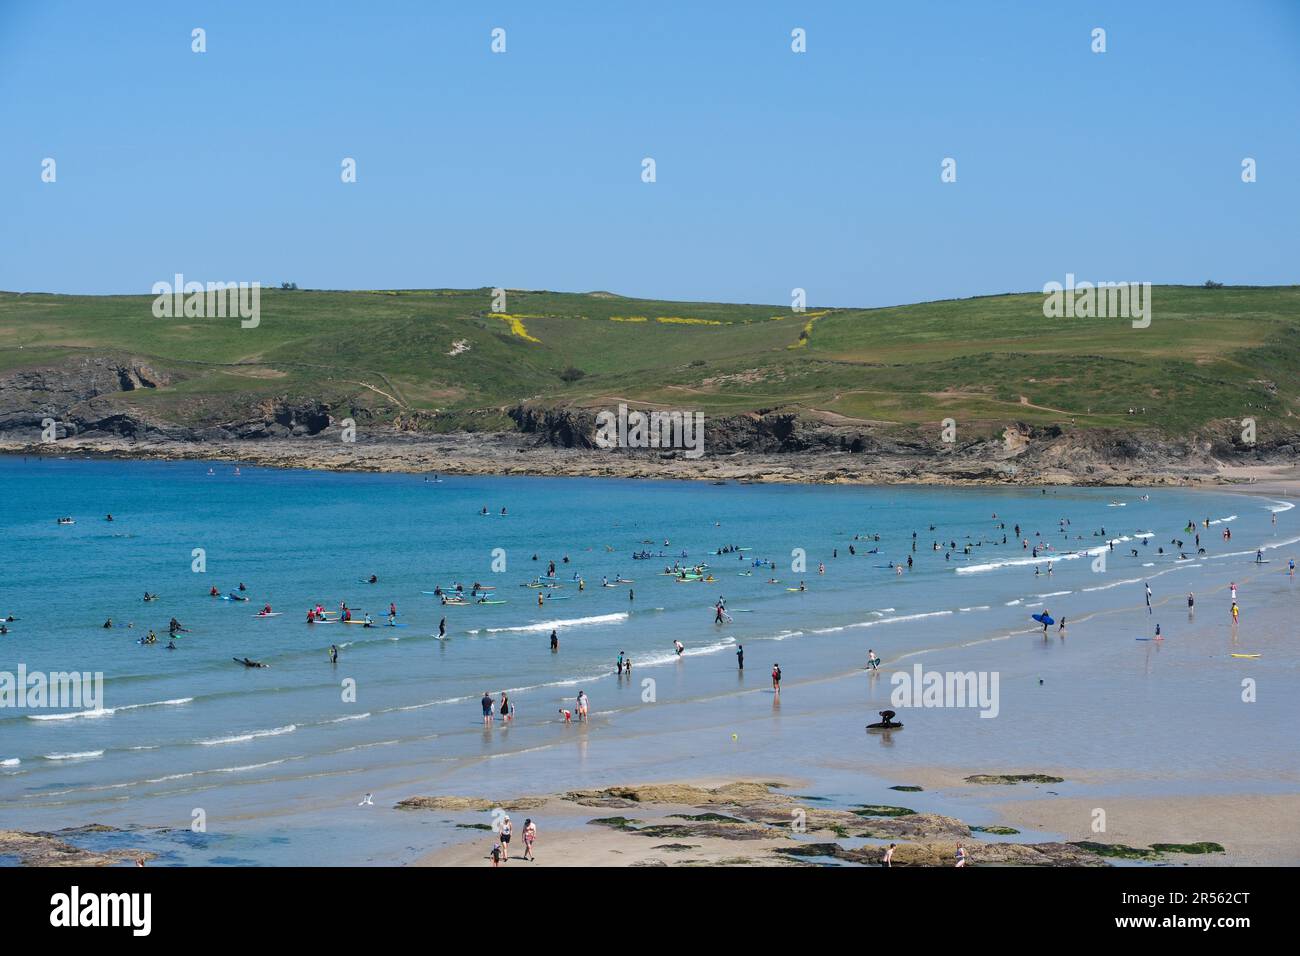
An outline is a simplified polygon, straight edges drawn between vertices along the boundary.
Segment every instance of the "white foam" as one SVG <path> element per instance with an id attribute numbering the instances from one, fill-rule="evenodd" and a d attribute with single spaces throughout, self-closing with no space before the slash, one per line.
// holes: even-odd
<path id="1" fill-rule="evenodd" d="M 533 632 L 555 630 L 572 627 L 603 624 L 620 623 L 627 620 L 630 615 L 626 612 L 615 613 L 578 618 L 566 619 L 559 619 L 525 625 L 506 627 L 489 628 L 483 629 L 488 633 Z"/>
<path id="2" fill-rule="evenodd" d="M 8 758 L 0 761 L 0 767 L 7 767 L 18 766 L 21 762 L 19 758 Z"/>
<path id="3" fill-rule="evenodd" d="M 268 730 L 260 730 L 234 736 L 197 741 L 198 744 L 206 746 L 248 741 L 257 738 L 287 734 L 296 731 L 297 726 L 292 724 Z"/>
<path id="4" fill-rule="evenodd" d="M 45 759 L 52 760 L 86 759 L 102 757 L 104 750 L 97 750 L 92 751 L 57 754 L 49 754 L 45 755 Z"/>
<path id="5" fill-rule="evenodd" d="M 115 713 L 150 707 L 180 705 L 192 702 L 193 698 L 189 697 L 162 701 L 128 705 L 115 708 L 100 708 L 92 710 L 49 715 L 27 715 L 30 720 L 61 720 L 81 718 L 100 718 L 114 715 Z"/>
<path id="6" fill-rule="evenodd" d="M 830 628 L 817 629 L 811 632 L 817 634 L 836 633 L 851 629 L 864 628 L 885 624 L 911 621 L 933 617 L 950 615 L 954 613 L 951 609 L 941 611 L 927 612 L 862 622 Z"/>
<path id="7" fill-rule="evenodd" d="M 1130 584 L 1141 583 L 1142 578 L 1137 578 L 1133 579 L 1128 579 L 1117 581 L 1102 585 L 1082 589 L 1083 593 L 1106 590 L 1112 588 Z"/>
<path id="8" fill-rule="evenodd" d="M 340 717 L 327 721 L 327 723 L 335 723 L 363 719 L 367 718 L 372 715 L 368 712 L 357 715 L 351 715 Z"/>

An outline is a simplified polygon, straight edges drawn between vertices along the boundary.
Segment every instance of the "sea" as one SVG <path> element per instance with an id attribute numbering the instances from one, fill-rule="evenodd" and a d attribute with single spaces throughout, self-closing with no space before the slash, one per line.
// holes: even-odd
<path id="1" fill-rule="evenodd" d="M 1061 772 L 1063 794 L 1100 775 L 1123 794 L 1296 792 L 1296 581 L 1287 564 L 1300 553 L 1294 501 L 1226 490 L 813 485 L 321 472 L 212 461 L 167 462 L 0 457 L 0 614 L 13 618 L 1 638 L 0 713 L 0 829 L 44 831 L 107 825 L 68 836 L 87 849 L 144 848 L 173 865 L 404 864 L 465 834 L 467 815 L 395 809 L 397 801 L 418 795 L 513 796 L 658 780 L 766 779 L 847 804 L 881 801 L 923 767 L 979 772 Z M 996 701 L 898 701 L 898 673 L 916 680 L 931 672 L 995 675 Z M 102 698 L 56 706 L 16 700 L 18 674 L 102 674 Z M 433 589 L 486 586 L 493 603 L 444 606 Z M 942 794 L 908 794 L 914 807 L 977 819 Z M 345 605 L 362 624 L 306 623 L 308 608 Z M 515 716 L 483 726 L 483 693 L 511 699 Z M 883 735 L 864 729 L 891 708 L 906 729 Z M 565 723 L 580 690 L 590 699 L 589 721 Z M 703 565 L 710 580 L 680 580 L 671 567 Z M 170 620 L 184 627 L 168 650 Z"/>

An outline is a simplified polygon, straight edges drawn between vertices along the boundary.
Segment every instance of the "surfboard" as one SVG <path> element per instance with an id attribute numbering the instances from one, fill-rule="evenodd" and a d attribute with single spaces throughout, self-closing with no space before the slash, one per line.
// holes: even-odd
<path id="1" fill-rule="evenodd" d="M 498 605 L 508 603 L 507 601 L 503 600 L 489 600 L 487 601 L 479 601 L 474 603 L 480 604 L 489 605 Z M 555 598 L 552 598 L 553 601 Z"/>
<path id="2" fill-rule="evenodd" d="M 280 616 L 283 612 L 279 612 L 261 613 L 260 612 L 252 616 L 259 618 L 264 618 L 269 617 Z"/>
<path id="3" fill-rule="evenodd" d="M 1234 653 L 1229 656 L 1234 658 L 1253 659 L 1258 658 L 1262 655 L 1258 654 L 1246 654 Z"/>
<path id="4" fill-rule="evenodd" d="M 789 592 L 796 592 L 805 591 L 807 590 L 795 587 L 788 587 L 785 589 Z"/>
<path id="5" fill-rule="evenodd" d="M 1051 625 L 1055 623 L 1054 619 L 1049 615 L 1040 613 L 1031 615 L 1032 618 L 1040 624 Z"/>

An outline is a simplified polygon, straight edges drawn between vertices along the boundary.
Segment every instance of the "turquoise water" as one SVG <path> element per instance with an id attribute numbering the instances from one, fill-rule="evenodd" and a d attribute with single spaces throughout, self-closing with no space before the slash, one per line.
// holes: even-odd
<path id="1" fill-rule="evenodd" d="M 644 780 L 794 774 L 844 790 L 918 766 L 1081 767 L 1208 791 L 1247 779 L 1259 788 L 1292 786 L 1294 704 L 1279 682 L 1295 683 L 1294 586 L 1284 569 L 1300 538 L 1289 501 L 1234 494 L 1181 491 L 726 485 L 615 480 L 329 474 L 200 463 L 34 460 L 0 459 L 0 612 L 18 617 L 0 641 L 0 670 L 103 672 L 105 697 L 99 710 L 0 710 L 0 828 L 43 829 L 96 822 L 182 829 L 161 841 L 172 862 L 381 862 L 408 859 L 450 836 L 442 817 L 391 811 L 394 800 L 421 793 L 512 795 Z M 891 672 L 921 662 L 926 668 L 998 671 L 999 716 L 985 720 L 973 709 L 910 710 L 906 734 L 867 738 L 861 726 L 889 703 Z M 402 628 L 305 624 L 307 607 L 343 601 L 382 622 L 392 601 Z M 490 584 L 507 604 L 445 608 L 421 591 L 457 582 Z M 517 710 L 512 725 L 482 728 L 479 697 L 507 690 Z M 660 572 L 681 553 L 710 565 L 716 582 L 681 584 Z M 558 600 L 541 609 L 524 582 L 544 573 L 555 560 Z M 566 727 L 557 715 L 582 688 L 591 697 L 591 723 Z M 1068 637 L 1044 636 L 1028 615 L 1045 610 L 1069 621 Z M 1243 666 L 1261 679 L 1260 701 L 1247 707 L 1239 702 Z M 1227 614 L 1227 583 L 1238 582 L 1244 618 L 1235 631 Z M 1024 539 L 1054 548 L 1036 561 L 1012 532 L 1018 522 Z M 164 649 L 171 616 L 187 627 L 174 652 Z M 769 671 L 779 661 L 785 676 L 782 698 L 770 694 Z M 868 647 L 885 661 L 881 674 L 862 675 Z M 1102 548 L 1118 538 L 1101 571 L 1083 550 Z M 212 599 L 245 582 L 250 603 Z M 1207 554 L 1179 563 L 1174 538 L 1195 556 L 1194 532 Z M 722 595 L 734 621 L 715 626 L 713 604 Z M 620 650 L 635 662 L 632 678 L 614 676 Z M 197 809 L 208 818 L 207 834 L 186 831 Z M 1230 746 L 1210 747 L 1224 723 L 1233 728 Z M 807 570 L 791 571 L 793 550 L 805 549 Z M 708 553 L 731 544 L 754 549 L 737 556 Z M 237 655 L 271 665 L 250 670 L 231 661 Z M 889 566 L 912 555 L 915 565 L 900 576 Z M 135 643 L 151 627 L 161 636 L 156 646 Z M 1154 590 L 1154 613 L 1146 614 L 1143 583 Z M 193 571 L 195 548 L 205 552 L 206 571 Z M 1197 592 L 1196 616 L 1187 615 L 1186 592 Z M 1166 641 L 1142 643 L 1159 622 Z M 736 644 L 744 644 L 746 671 L 737 672 Z M 364 792 L 374 792 L 376 808 L 357 808 Z M 633 561 L 641 549 L 671 557 Z M 255 618 L 264 602 L 282 615 Z M 449 640 L 434 637 L 445 615 Z"/>

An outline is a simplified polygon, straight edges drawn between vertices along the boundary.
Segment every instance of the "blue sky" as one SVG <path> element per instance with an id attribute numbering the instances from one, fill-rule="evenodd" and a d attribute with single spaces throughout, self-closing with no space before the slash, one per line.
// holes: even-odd
<path id="1" fill-rule="evenodd" d="M 178 271 L 195 280 L 294 282 L 309 288 L 511 287 L 613 292 L 659 298 L 786 303 L 794 286 L 807 289 L 809 305 L 876 305 L 1035 289 L 1052 279 L 1269 284 L 1300 282 L 1300 3 L 1287 0 L 1220 2 L 812 2 L 794 3 L 434 2 L 79 2 L 0 0 L 0 289 L 139 294 Z M 342 158 L 357 159 L 358 183 L 340 182 Z M 191 28 L 206 29 L 208 53 L 191 53 Z M 939 182 L 944 157 L 957 159 L 957 183 Z M 808 52 L 790 52 L 790 30 L 806 29 Z M 1092 28 L 1107 29 L 1107 53 L 1090 51 Z M 1258 182 L 1242 184 L 1240 162 L 1256 158 Z M 490 52 L 492 28 L 506 29 L 507 53 Z M 57 160 L 57 183 L 40 182 L 43 158 Z M 641 182 L 641 160 L 656 159 L 657 183 Z"/>

